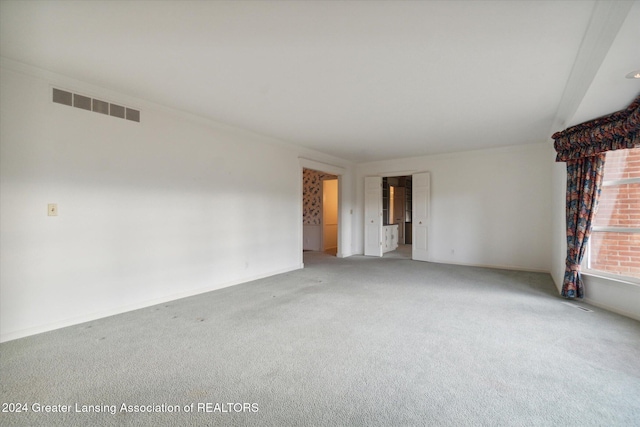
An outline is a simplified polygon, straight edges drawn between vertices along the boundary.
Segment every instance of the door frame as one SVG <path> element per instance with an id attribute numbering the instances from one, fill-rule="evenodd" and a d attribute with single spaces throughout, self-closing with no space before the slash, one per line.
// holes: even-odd
<path id="1" fill-rule="evenodd" d="M 343 211 L 343 207 L 350 205 L 344 201 L 343 181 L 343 177 L 347 172 L 346 168 L 339 166 L 329 164 L 302 157 L 298 157 L 299 161 L 299 166 L 298 185 L 299 191 L 298 216 L 299 220 L 298 225 L 299 234 L 298 251 L 300 269 L 304 267 L 303 256 L 303 170 L 309 169 L 330 174 L 337 176 L 338 184 L 338 227 L 337 252 L 336 256 L 340 258 L 344 257 L 342 252 L 343 242 L 347 241 L 348 236 L 344 236 L 345 227 L 343 225 L 346 219 L 346 215 Z"/>
<path id="2" fill-rule="evenodd" d="M 379 177 L 382 182 L 382 178 L 390 178 L 404 176 L 412 176 L 412 178 L 417 174 L 425 173 L 429 175 L 429 188 L 427 196 L 427 225 L 428 231 L 427 238 L 427 255 L 426 259 L 420 259 L 419 261 L 431 261 L 431 253 L 428 249 L 430 247 L 431 215 L 430 211 L 431 203 L 431 180 L 429 171 L 419 170 L 406 170 L 408 171 L 386 172 L 375 174 L 366 175 L 363 179 L 363 185 L 364 191 L 366 194 L 366 177 Z M 415 237 L 415 232 L 416 230 L 413 224 L 415 213 L 415 203 L 414 192 L 412 188 L 412 254 L 411 259 L 415 261 L 413 247 L 416 242 Z M 363 212 L 364 215 L 363 220 L 363 249 L 366 248 L 365 236 L 366 234 L 366 212 Z M 379 193 L 379 204 L 382 205 L 382 190 Z M 363 211 L 366 211 L 366 205 L 363 200 Z M 382 222 L 381 220 L 380 231 L 380 236 L 382 232 Z M 382 253 L 378 256 L 383 256 Z"/>

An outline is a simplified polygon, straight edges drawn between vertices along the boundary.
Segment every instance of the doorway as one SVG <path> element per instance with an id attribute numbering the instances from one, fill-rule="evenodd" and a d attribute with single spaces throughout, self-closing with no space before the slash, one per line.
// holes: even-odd
<path id="1" fill-rule="evenodd" d="M 338 235 L 339 223 L 338 219 L 339 183 L 338 176 L 317 170 L 307 168 L 303 168 L 303 193 L 302 197 L 303 223 L 303 251 L 323 252 L 336 256 L 339 249 L 339 240 Z"/>
<path id="2" fill-rule="evenodd" d="M 385 177 L 377 176 L 365 177 L 364 208 L 364 255 L 379 257 L 388 252 L 396 252 L 402 243 L 406 253 L 411 252 L 410 260 L 427 261 L 431 258 L 429 253 L 430 195 L 430 175 L 427 171 L 410 175 L 390 176 Z"/>
<path id="3" fill-rule="evenodd" d="M 412 175 L 407 176 L 387 177 L 382 177 L 383 227 L 391 227 L 390 232 L 394 240 L 394 242 L 386 253 L 411 259 L 412 227 Z"/>
<path id="4" fill-rule="evenodd" d="M 383 212 L 383 225 L 398 224 L 398 244 L 411 244 L 412 204 L 412 176 L 389 177 L 383 177 L 382 182 Z"/>
<path id="5" fill-rule="evenodd" d="M 322 222 L 322 226 L 323 240 L 322 249 L 324 252 L 335 256 L 337 254 L 338 238 L 338 179 L 323 179 L 322 204 L 323 209 Z"/>

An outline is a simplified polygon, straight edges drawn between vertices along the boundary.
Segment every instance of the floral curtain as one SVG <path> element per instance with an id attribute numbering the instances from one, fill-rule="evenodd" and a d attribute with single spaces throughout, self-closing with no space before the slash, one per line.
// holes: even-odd
<path id="1" fill-rule="evenodd" d="M 554 145 L 557 152 L 556 161 L 565 161 L 589 157 L 612 150 L 640 147 L 640 96 L 638 96 L 632 104 L 624 110 L 571 127 L 561 132 L 555 133 L 552 137 L 555 141 Z"/>
<path id="2" fill-rule="evenodd" d="M 567 186 L 566 205 L 567 249 L 566 267 L 561 295 L 567 298 L 584 298 L 584 289 L 580 273 L 580 267 L 591 232 L 591 225 L 596 212 L 600 194 L 605 160 L 605 154 L 600 154 L 595 156 L 574 160 L 567 161 Z"/>
<path id="3" fill-rule="evenodd" d="M 566 224 L 567 228 L 567 253 L 565 273 L 561 295 L 567 298 L 584 298 L 584 289 L 580 273 L 580 268 L 591 232 L 591 225 L 597 209 L 601 188 L 606 152 L 613 150 L 640 147 L 640 95 L 632 104 L 624 110 L 590 121 L 569 128 L 552 136 L 555 141 L 554 145 L 557 152 L 556 161 L 565 161 L 567 166 Z"/>

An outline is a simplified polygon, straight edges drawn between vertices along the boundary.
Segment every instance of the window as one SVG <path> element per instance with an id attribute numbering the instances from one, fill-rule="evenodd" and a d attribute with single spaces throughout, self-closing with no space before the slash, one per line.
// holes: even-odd
<path id="1" fill-rule="evenodd" d="M 587 254 L 587 269 L 592 272 L 606 276 L 620 278 L 635 282 L 640 284 L 640 148 L 624 150 L 619 150 L 607 152 L 600 202 L 594 221 Z"/>

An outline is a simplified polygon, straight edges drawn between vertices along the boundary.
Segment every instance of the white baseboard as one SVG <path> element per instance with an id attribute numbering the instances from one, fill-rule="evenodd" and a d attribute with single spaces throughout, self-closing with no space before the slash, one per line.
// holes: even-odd
<path id="1" fill-rule="evenodd" d="M 430 260 L 429 262 L 444 264 L 463 266 L 472 267 L 487 268 L 505 270 L 521 271 L 525 272 L 544 273 L 550 274 L 550 271 L 543 269 L 534 269 L 526 267 L 514 266 L 495 265 L 489 264 L 482 264 L 464 263 L 448 261 L 436 260 Z"/>
<path id="2" fill-rule="evenodd" d="M 634 313 L 628 312 L 612 306 L 598 302 L 588 298 L 584 298 L 583 301 L 588 304 L 623 316 L 628 317 L 632 319 L 640 321 L 640 316 Z"/>
<path id="3" fill-rule="evenodd" d="M 465 263 L 455 262 L 448 260 L 443 260 L 431 259 L 426 262 L 453 265 L 470 267 L 487 268 L 505 270 L 521 271 L 525 272 L 544 273 L 550 274 L 550 271 L 543 269 L 534 269 L 526 267 L 485 264 Z M 357 255 L 358 256 L 366 256 L 361 252 L 356 253 L 351 253 L 348 255 L 344 257 Z"/>
<path id="4" fill-rule="evenodd" d="M 299 265 L 287 268 L 277 270 L 254 276 L 244 278 L 233 281 L 217 284 L 189 291 L 168 295 L 164 297 L 152 299 L 134 304 L 127 305 L 108 310 L 101 311 L 86 315 L 66 319 L 46 324 L 7 333 L 0 335 L 0 342 L 5 342 L 29 336 L 79 324 L 148 307 L 197 295 L 232 286 L 253 281 L 272 276 L 285 273 L 303 268 L 304 264 Z"/>

